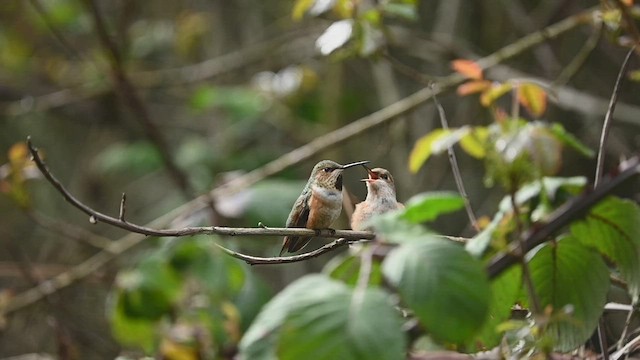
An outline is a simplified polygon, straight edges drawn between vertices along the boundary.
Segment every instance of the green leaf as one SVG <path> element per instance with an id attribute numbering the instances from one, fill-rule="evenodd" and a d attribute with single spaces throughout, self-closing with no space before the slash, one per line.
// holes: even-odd
<path id="1" fill-rule="evenodd" d="M 215 245 L 211 236 L 195 236 L 187 239 L 182 239 L 169 249 L 169 262 L 176 270 L 189 273 L 199 280 L 211 293 L 211 297 L 216 300 L 227 299 L 238 294 L 243 287 L 245 283 L 246 272 L 245 267 L 242 263 L 222 253 Z"/>
<path id="2" fill-rule="evenodd" d="M 403 213 L 402 211 L 394 211 L 377 216 L 371 220 L 377 234 L 383 236 L 386 241 L 401 243 L 418 239 L 430 238 L 432 235 L 428 230 L 421 225 L 409 222 L 401 217 Z"/>
<path id="3" fill-rule="evenodd" d="M 283 325 L 278 354 L 280 359 L 346 359 L 405 359 L 406 340 L 401 328 L 399 313 L 391 306 L 385 293 L 377 289 L 367 289 L 362 292 L 344 287 L 339 293 L 325 295 L 292 310 Z"/>
<path id="4" fill-rule="evenodd" d="M 131 318 L 135 318 L 152 320 L 156 320 L 168 315 L 178 298 L 182 283 L 178 275 L 161 256 L 154 255 L 143 260 L 136 269 L 119 273 L 116 282 L 118 289 L 117 293 L 124 313 Z"/>
<path id="5" fill-rule="evenodd" d="M 432 130 L 431 132 L 417 140 L 409 156 L 409 169 L 412 173 L 416 173 L 429 158 L 433 154 L 439 154 L 445 151 L 456 143 L 467 134 L 468 134 L 470 130 L 469 126 L 456 129 L 452 128 L 448 129 L 443 129 L 441 128 Z"/>
<path id="6" fill-rule="evenodd" d="M 592 208 L 585 220 L 573 223 L 571 227 L 571 234 L 583 244 L 594 248 L 618 265 L 622 278 L 627 282 L 629 291 L 634 299 L 638 298 L 640 291 L 640 207 L 634 202 L 613 197 L 608 197 Z"/>
<path id="7" fill-rule="evenodd" d="M 418 15 L 417 11 L 416 4 L 412 3 L 401 3 L 387 2 L 383 2 L 382 10 L 384 14 L 393 17 L 404 19 L 410 21 L 415 21 L 418 19 Z"/>
<path id="8" fill-rule="evenodd" d="M 511 309 L 518 299 L 522 286 L 522 272 L 520 267 L 515 266 L 504 272 L 498 277 L 491 281 L 491 291 L 492 295 L 488 313 L 488 318 L 481 330 L 479 334 L 474 340 L 472 345 L 480 345 L 479 349 L 489 349 L 495 347 L 500 343 L 503 334 L 499 329 L 499 325 L 510 319 L 511 313 Z"/>
<path id="9" fill-rule="evenodd" d="M 382 291 L 371 290 L 358 294 L 343 284 L 329 279 L 322 275 L 308 275 L 294 282 L 273 298 L 263 309 L 244 336 L 239 345 L 240 357 L 247 359 L 283 359 L 298 358 L 296 354 L 304 353 L 304 358 L 320 358 L 324 351 L 334 351 L 344 355 L 343 359 L 375 358 L 386 359 L 399 359 L 403 358 L 406 345 L 399 317 L 387 301 L 386 295 Z"/>
<path id="10" fill-rule="evenodd" d="M 123 345 L 140 347 L 147 352 L 151 352 L 156 342 L 157 333 L 156 330 L 156 322 L 148 319 L 140 318 L 133 318 L 128 315 L 124 308 L 121 297 L 111 298 L 108 302 L 109 321 L 112 333 L 117 341 Z"/>
<path id="11" fill-rule="evenodd" d="M 390 253 L 383 263 L 383 272 L 390 283 L 397 288 L 404 303 L 415 313 L 430 335 L 441 341 L 456 343 L 464 343 L 477 334 L 486 319 L 490 298 L 490 285 L 484 268 L 480 261 L 476 260 L 460 246 L 451 242 L 433 237 L 419 241 L 404 243 Z"/>
<path id="12" fill-rule="evenodd" d="M 467 133 L 461 137 L 460 142 L 460 146 L 466 153 L 475 158 L 481 159 L 486 156 L 487 142 L 489 135 L 489 130 L 485 127 L 474 127 Z"/>
<path id="13" fill-rule="evenodd" d="M 438 216 L 456 211 L 464 207 L 464 200 L 459 194 L 452 192 L 446 192 L 429 192 L 416 195 L 407 201 L 402 218 L 414 223 L 418 223 L 435 220 Z"/>
<path id="14" fill-rule="evenodd" d="M 361 256 L 349 255 L 343 256 L 337 256 L 333 258 L 327 263 L 323 269 L 323 272 L 332 278 L 343 282 L 352 287 L 356 285 L 360 273 L 361 263 Z M 372 265 L 369 281 L 369 286 L 378 286 L 382 284 L 382 273 L 381 264 L 375 260 L 371 265 Z"/>
<path id="15" fill-rule="evenodd" d="M 583 344 L 591 335 L 597 326 L 599 318 L 602 314 L 609 285 L 609 272 L 603 260 L 599 254 L 584 246 L 575 239 L 567 237 L 554 244 L 545 244 L 538 249 L 529 262 L 530 271 L 535 290 L 542 309 L 549 307 L 553 310 L 546 332 L 555 342 L 555 347 L 561 351 L 570 351 Z"/>
<path id="16" fill-rule="evenodd" d="M 162 164 L 161 156 L 155 147 L 151 144 L 147 142 L 138 142 L 130 144 L 116 143 L 107 147 L 96 157 L 95 165 L 100 173 L 126 173 L 132 176 L 140 176 L 160 168 Z"/>
<path id="17" fill-rule="evenodd" d="M 549 129 L 554 136 L 564 144 L 572 148 L 577 151 L 584 156 L 589 158 L 593 158 L 596 153 L 581 142 L 574 136 L 570 133 L 566 131 L 562 125 L 558 123 L 553 123 Z"/>

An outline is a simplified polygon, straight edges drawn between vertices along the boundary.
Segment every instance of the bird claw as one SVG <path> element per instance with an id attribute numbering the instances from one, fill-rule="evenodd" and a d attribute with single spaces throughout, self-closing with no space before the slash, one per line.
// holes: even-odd
<path id="1" fill-rule="evenodd" d="M 333 236 L 336 234 L 336 230 L 331 228 L 327 228 L 323 229 L 314 229 L 315 233 L 315 236 L 319 237 L 320 236 L 321 236 L 323 231 L 329 231 L 330 235 Z"/>

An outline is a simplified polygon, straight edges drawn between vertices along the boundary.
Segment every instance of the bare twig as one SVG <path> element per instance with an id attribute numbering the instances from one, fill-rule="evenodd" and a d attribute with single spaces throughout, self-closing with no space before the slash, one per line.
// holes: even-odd
<path id="1" fill-rule="evenodd" d="M 301 38 L 315 36 L 314 29 L 305 29 L 292 31 L 262 42 L 257 43 L 230 53 L 218 56 L 198 63 L 175 68 L 134 72 L 129 73 L 129 79 L 139 89 L 159 88 L 165 86 L 177 86 L 209 80 L 212 78 L 238 70 L 264 59 L 264 53 L 273 54 L 274 50 L 281 52 L 292 46 L 299 50 L 299 42 L 294 40 Z M 4 113 L 8 116 L 17 116 L 32 112 L 41 112 L 83 101 L 110 92 L 110 87 L 102 82 L 87 82 L 75 88 L 63 89 L 47 94 L 23 99 L 7 104 Z"/>
<path id="2" fill-rule="evenodd" d="M 618 360 L 629 354 L 631 350 L 632 349 L 639 344 L 640 344 L 640 336 L 637 336 L 637 337 L 628 342 L 623 348 L 617 351 L 611 356 L 611 360 Z"/>
<path id="3" fill-rule="evenodd" d="M 553 212 L 548 218 L 547 223 L 532 227 L 524 236 L 524 245 L 522 248 L 518 243 L 511 246 L 507 252 L 496 255 L 490 262 L 488 268 L 489 277 L 493 279 L 511 266 L 519 262 L 523 252 L 527 252 L 550 238 L 554 234 L 562 228 L 580 216 L 586 213 L 589 209 L 630 179 L 640 174 L 640 159 L 634 158 L 621 165 L 619 175 L 608 181 L 604 181 L 592 191 L 568 202 Z"/>
<path id="4" fill-rule="evenodd" d="M 127 194 L 123 193 L 121 199 L 119 210 L 118 220 L 122 222 L 126 222 L 125 218 L 126 206 L 126 195 Z"/>
<path id="5" fill-rule="evenodd" d="M 231 250 L 216 243 L 217 247 L 227 254 L 233 257 L 244 261 L 250 265 L 266 265 L 290 263 L 303 261 L 314 258 L 355 241 L 359 241 L 356 239 L 339 238 L 330 243 L 312 251 L 298 255 L 281 257 L 258 257 L 244 254 Z"/>
<path id="6" fill-rule="evenodd" d="M 52 34 L 55 39 L 60 43 L 62 47 L 74 57 L 78 59 L 83 59 L 82 55 L 78 52 L 58 29 L 53 22 L 51 18 L 47 12 L 47 10 L 39 0 L 30 0 L 29 2 L 34 9 L 42 19 L 45 25 L 49 30 Z"/>
<path id="7" fill-rule="evenodd" d="M 604 121 L 598 150 L 597 162 L 594 183 L 594 187 L 598 186 L 603 173 L 605 152 L 605 144 L 610 129 L 617 100 L 619 90 L 631 56 L 636 46 L 629 50 L 623 62 L 617 77 Z"/>
<path id="8" fill-rule="evenodd" d="M 84 0 L 85 3 L 93 18 L 98 37 L 105 51 L 109 56 L 114 85 L 118 87 L 120 97 L 128 106 L 144 130 L 147 137 L 154 145 L 158 151 L 166 169 L 172 179 L 187 198 L 193 198 L 196 194 L 191 187 L 185 174 L 174 162 L 167 140 L 154 123 L 145 104 L 140 97 L 131 82 L 124 68 L 122 55 L 118 48 L 109 35 L 103 18 L 94 0 Z"/>
<path id="9" fill-rule="evenodd" d="M 603 32 L 604 25 L 600 22 L 595 29 L 581 48 L 567 65 L 563 69 L 554 81 L 553 83 L 554 87 L 562 86 L 568 83 L 569 81 L 578 71 L 584 64 L 589 56 L 596 47 Z"/>
<path id="10" fill-rule="evenodd" d="M 457 188 L 464 201 L 465 208 L 471 224 L 476 231 L 479 231 L 480 229 L 477 223 L 477 219 L 472 209 L 468 194 L 465 189 L 464 184 L 457 161 L 456 154 L 451 144 L 447 148 L 448 155 Z M 449 129 L 448 123 L 444 109 L 434 94 L 433 100 L 437 108 L 442 128 L 446 130 Z"/>
<path id="11" fill-rule="evenodd" d="M 625 321 L 623 329 L 621 333 L 620 338 L 617 344 L 617 350 L 620 350 L 622 348 L 627 337 L 629 328 L 633 317 L 636 312 L 636 304 L 631 304 L 631 308 L 628 312 L 627 317 Z"/>
<path id="12" fill-rule="evenodd" d="M 100 249 L 107 249 L 108 247 L 113 241 L 108 238 L 101 236 L 75 225 L 53 219 L 43 214 L 33 211 L 31 211 L 26 213 L 36 224 L 48 230 L 73 240 L 87 244 Z"/>
<path id="13" fill-rule="evenodd" d="M 45 177 L 63 196 L 68 202 L 88 215 L 92 222 L 101 222 L 129 231 L 149 236 L 169 236 L 178 237 L 202 234 L 212 234 L 232 236 L 308 236 L 330 238 L 364 239 L 373 239 L 373 233 L 364 231 L 338 230 L 326 229 L 316 230 L 301 228 L 233 228 L 216 226 L 196 227 L 189 227 L 177 229 L 156 229 L 131 223 L 123 219 L 109 216 L 93 209 L 76 198 L 58 181 L 45 164 L 29 138 L 26 142 L 35 164 Z M 124 216 L 124 196 L 121 202 L 120 215 Z"/>
<path id="14" fill-rule="evenodd" d="M 522 268 L 522 273 L 523 281 L 528 293 L 533 309 L 534 315 L 540 315 L 542 310 L 539 299 L 535 290 L 529 266 L 525 258 L 526 251 L 525 248 L 525 242 L 523 238 L 524 232 L 524 227 L 522 223 L 520 211 L 516 198 L 516 192 L 514 188 L 510 195 L 511 204 L 516 225 L 517 234 L 516 234 L 520 252 L 520 264 Z"/>

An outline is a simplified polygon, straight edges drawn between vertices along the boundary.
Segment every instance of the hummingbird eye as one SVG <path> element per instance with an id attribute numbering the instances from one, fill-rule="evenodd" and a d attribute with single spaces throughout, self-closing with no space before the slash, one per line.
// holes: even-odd
<path id="1" fill-rule="evenodd" d="M 327 167 L 323 169 L 324 172 L 329 173 L 333 170 L 331 167 Z"/>
<path id="2" fill-rule="evenodd" d="M 388 180 L 388 176 L 386 174 L 382 174 L 381 176 L 380 174 L 380 178 L 382 178 L 384 180 Z"/>

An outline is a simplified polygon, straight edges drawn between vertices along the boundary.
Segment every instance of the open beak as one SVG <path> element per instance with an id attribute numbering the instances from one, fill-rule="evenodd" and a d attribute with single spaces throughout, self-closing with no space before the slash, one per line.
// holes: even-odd
<path id="1" fill-rule="evenodd" d="M 359 162 L 349 163 L 351 164 L 342 165 L 341 169 L 345 169 L 356 166 L 361 165 L 363 165 L 369 163 L 369 161 L 357 161 Z"/>
<path id="2" fill-rule="evenodd" d="M 366 170 L 368 174 L 368 178 L 366 179 L 361 179 L 361 181 L 363 181 L 367 182 L 372 181 L 378 179 L 378 178 L 377 174 L 373 172 L 370 168 L 365 165 L 362 165 Z"/>

